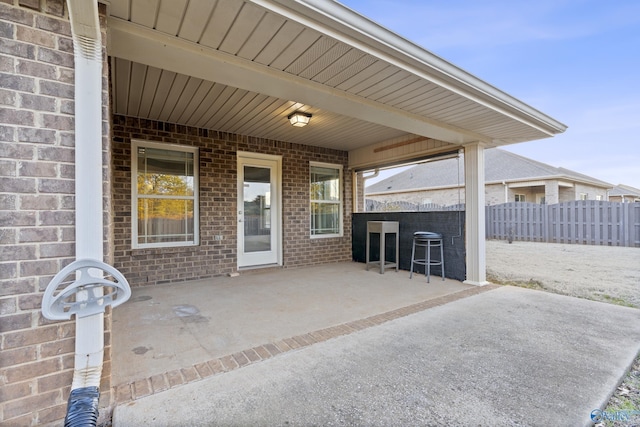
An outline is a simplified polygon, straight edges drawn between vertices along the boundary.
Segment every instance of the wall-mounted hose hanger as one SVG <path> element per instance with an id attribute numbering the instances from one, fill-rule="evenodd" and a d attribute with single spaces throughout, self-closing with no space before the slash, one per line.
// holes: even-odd
<path id="1" fill-rule="evenodd" d="M 130 286 L 124 277 L 117 269 L 97 260 L 85 259 L 73 262 L 56 274 L 47 287 L 43 296 L 42 313 L 49 320 L 70 320 L 73 313 L 78 318 L 88 317 L 94 315 L 104 313 L 107 306 L 115 307 L 127 301 L 131 294 Z"/>
<path id="2" fill-rule="evenodd" d="M 56 274 L 45 290 L 42 303 L 42 312 L 44 317 L 51 320 L 69 320 L 74 314 L 76 318 L 76 349 L 73 381 L 65 419 L 65 427 L 80 426 L 95 426 L 98 419 L 98 408 L 99 388 L 102 371 L 104 348 L 103 314 L 107 306 L 115 307 L 127 301 L 131 294 L 130 286 L 122 274 L 114 268 L 100 261 L 88 259 L 74 261 Z"/>

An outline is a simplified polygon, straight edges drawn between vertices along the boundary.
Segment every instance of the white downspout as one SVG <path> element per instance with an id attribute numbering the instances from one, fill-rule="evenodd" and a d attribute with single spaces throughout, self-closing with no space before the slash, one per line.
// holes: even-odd
<path id="1" fill-rule="evenodd" d="M 98 6 L 96 0 L 67 0 L 73 36 L 75 68 L 75 149 L 76 217 L 76 259 L 91 259 L 103 261 L 103 200 L 102 123 L 102 47 L 98 15 Z M 103 360 L 104 346 L 104 314 L 100 313 L 87 317 L 76 318 L 76 344 L 75 367 L 72 389 L 91 386 L 99 387 Z"/>
<path id="2" fill-rule="evenodd" d="M 63 320 L 76 316 L 75 358 L 74 373 L 64 427 L 95 426 L 98 419 L 99 389 L 102 372 L 104 352 L 104 311 L 107 306 L 115 307 L 126 301 L 131 295 L 130 287 L 120 272 L 103 262 L 103 238 L 104 234 L 103 217 L 103 149 L 102 120 L 102 47 L 97 0 L 67 0 L 73 39 L 75 71 L 75 187 L 76 221 L 76 261 L 62 269 L 50 282 L 43 296 L 42 311 L 46 319 Z M 62 291 L 58 286 L 66 286 Z"/>
<path id="3" fill-rule="evenodd" d="M 509 202 L 508 193 L 508 186 L 507 184 L 503 179 L 502 184 L 504 188 L 504 203 L 508 203 Z"/>

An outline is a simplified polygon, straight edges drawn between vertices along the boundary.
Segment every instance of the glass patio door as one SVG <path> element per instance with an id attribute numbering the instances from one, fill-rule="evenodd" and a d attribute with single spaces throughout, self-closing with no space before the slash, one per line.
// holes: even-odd
<path id="1" fill-rule="evenodd" d="M 279 264 L 281 251 L 280 226 L 280 162 L 278 158 L 247 153 L 238 153 L 238 268 L 245 267 L 274 264 Z"/>

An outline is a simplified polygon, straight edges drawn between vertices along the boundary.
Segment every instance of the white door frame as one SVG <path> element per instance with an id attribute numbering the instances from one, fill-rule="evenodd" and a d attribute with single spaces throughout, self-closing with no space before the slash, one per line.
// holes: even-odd
<path id="1" fill-rule="evenodd" d="M 282 160 L 281 156 L 238 151 L 237 156 L 237 264 L 238 269 L 255 267 L 263 265 L 282 265 L 283 253 L 282 240 Z M 267 256 L 270 260 L 264 261 L 261 257 L 246 254 L 244 250 L 244 175 L 243 170 L 244 166 L 272 167 L 271 198 L 271 225 L 272 245 L 271 254 Z"/>

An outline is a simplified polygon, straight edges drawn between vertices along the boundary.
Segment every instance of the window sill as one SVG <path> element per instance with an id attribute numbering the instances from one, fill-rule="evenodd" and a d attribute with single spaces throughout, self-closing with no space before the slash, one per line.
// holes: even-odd
<path id="1" fill-rule="evenodd" d="M 182 246 L 168 246 L 156 247 L 136 248 L 132 248 L 130 251 L 131 256 L 138 256 L 158 254 L 160 253 L 164 254 L 179 253 L 190 252 L 194 252 L 200 249 L 200 245 L 186 245 Z"/>
<path id="2" fill-rule="evenodd" d="M 312 240 L 319 239 L 338 238 L 341 238 L 345 236 L 342 234 L 328 234 L 326 235 L 311 235 L 310 237 Z"/>

